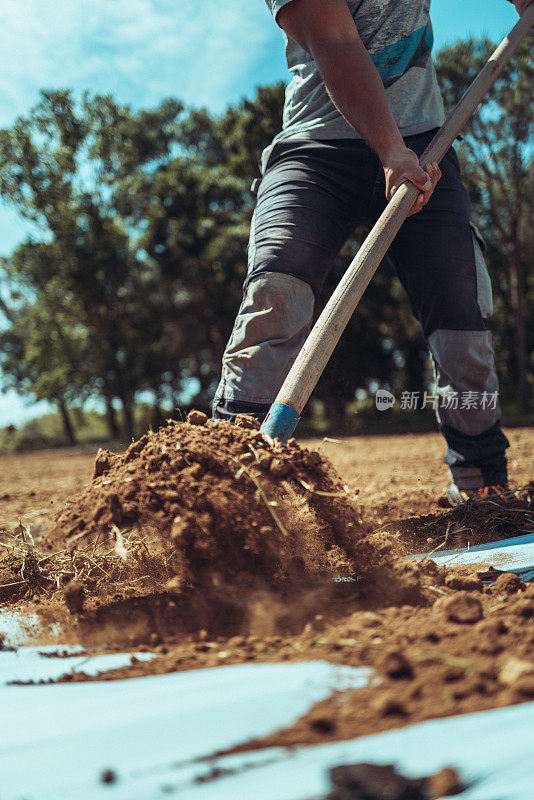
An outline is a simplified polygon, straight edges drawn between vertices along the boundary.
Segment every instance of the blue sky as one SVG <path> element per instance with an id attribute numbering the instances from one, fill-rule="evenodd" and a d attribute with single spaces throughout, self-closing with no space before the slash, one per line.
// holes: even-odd
<path id="1" fill-rule="evenodd" d="M 3 65 L 0 75 L 0 127 L 10 126 L 19 114 L 26 113 L 37 100 L 40 88 L 70 87 L 75 91 L 111 92 L 120 100 L 138 107 L 156 105 L 163 97 L 176 96 L 190 106 L 206 106 L 216 112 L 254 91 L 255 86 L 286 77 L 281 36 L 267 10 L 264 0 L 2 0 L 2 23 L 0 27 L 0 49 Z M 432 16 L 437 48 L 468 35 L 501 38 L 517 19 L 513 6 L 504 0 L 432 0 Z M 26 227 L 5 204 L 0 203 L 0 254 L 8 254 L 24 236 Z M 0 397 L 0 426 L 32 415 L 36 409 L 24 408 L 19 398 L 11 393 Z"/>

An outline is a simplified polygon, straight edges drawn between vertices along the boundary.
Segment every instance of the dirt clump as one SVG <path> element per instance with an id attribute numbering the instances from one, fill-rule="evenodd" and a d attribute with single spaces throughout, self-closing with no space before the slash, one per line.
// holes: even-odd
<path id="1" fill-rule="evenodd" d="M 110 769 L 106 769 L 102 771 L 100 777 L 100 781 L 105 784 L 114 784 L 117 780 L 117 776 L 114 770 Z"/>
<path id="2" fill-rule="evenodd" d="M 455 769 L 451 767 L 444 768 L 427 779 L 428 787 L 432 800 L 457 795 L 463 793 L 466 788 Z"/>
<path id="3" fill-rule="evenodd" d="M 435 609 L 443 614 L 448 621 L 464 624 L 472 624 L 477 622 L 482 619 L 483 613 L 482 603 L 477 599 L 466 593 L 460 592 L 444 599 L 438 599 L 434 605 Z"/>
<path id="4" fill-rule="evenodd" d="M 451 571 L 446 577 L 444 582 L 446 587 L 453 589 L 467 591 L 472 591 L 481 592 L 483 589 L 483 583 L 479 578 L 475 576 L 454 571 Z"/>
<path id="5" fill-rule="evenodd" d="M 515 573 L 502 573 L 496 578 L 493 588 L 494 592 L 505 592 L 508 594 L 515 594 L 526 589 L 526 585 Z"/>
<path id="6" fill-rule="evenodd" d="M 412 680 L 414 673 L 412 665 L 401 650 L 393 649 L 385 652 L 382 663 L 379 663 L 379 670 L 383 671 L 390 678 L 399 680 L 404 679 Z"/>
<path id="7" fill-rule="evenodd" d="M 414 779 L 405 777 L 392 765 L 383 765 L 364 763 L 337 766 L 330 769 L 330 780 L 333 787 L 324 800 L 436 800 L 442 797 L 459 794 L 466 790 L 455 769 L 448 767 L 429 777 Z"/>
<path id="8" fill-rule="evenodd" d="M 241 415 L 234 424 L 209 420 L 203 412 L 192 411 L 185 422 L 170 421 L 156 433 L 149 433 L 132 443 L 122 455 L 100 450 L 96 459 L 93 480 L 82 492 L 70 500 L 58 514 L 48 538 L 52 545 L 62 542 L 75 548 L 95 538 L 116 540 L 132 531 L 144 538 L 151 550 L 160 552 L 168 568 L 168 592 L 176 597 L 193 588 L 208 590 L 226 586 L 247 587 L 260 581 L 270 584 L 282 581 L 315 581 L 334 577 L 357 580 L 356 591 L 378 585 L 384 596 L 404 602 L 419 602 L 421 594 L 420 571 L 416 566 L 398 561 L 387 536 L 372 537 L 360 517 L 358 506 L 327 460 L 316 451 L 304 449 L 294 439 L 284 444 L 262 434 L 255 419 Z"/>
<path id="9" fill-rule="evenodd" d="M 386 796 L 388 800 L 429 800 L 425 779 L 410 779 L 406 778 L 396 771 L 393 765 L 381 765 L 362 763 L 361 764 L 337 766 L 330 769 L 330 778 L 333 785 L 332 791 L 327 795 L 326 800 L 383 800 Z"/>
<path id="10" fill-rule="evenodd" d="M 67 583 L 63 589 L 64 598 L 69 612 L 76 613 L 83 611 L 85 596 L 85 592 L 83 583 L 73 580 Z"/>

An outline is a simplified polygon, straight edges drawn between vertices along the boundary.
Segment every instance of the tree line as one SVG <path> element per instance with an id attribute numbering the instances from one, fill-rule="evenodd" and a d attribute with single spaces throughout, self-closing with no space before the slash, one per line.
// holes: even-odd
<path id="1" fill-rule="evenodd" d="M 187 108 L 172 98 L 149 110 L 133 110 L 108 96 L 87 94 L 77 101 L 68 90 L 43 91 L 36 107 L 0 133 L 0 197 L 33 224 L 33 234 L 0 263 L 0 362 L 3 389 L 13 388 L 25 396 L 53 403 L 61 415 L 67 440 L 75 441 L 72 411 L 90 399 L 99 401 L 104 408 L 110 437 L 129 440 L 135 433 L 135 406 L 150 399 L 156 423 L 167 408 L 194 406 L 207 409 L 218 380 L 222 353 L 240 300 L 246 265 L 248 228 L 254 205 L 251 182 L 258 174 L 258 156 L 281 127 L 283 84 L 259 88 L 253 100 L 244 100 L 221 115 Z M 510 414 L 532 411 L 532 368 L 534 364 L 534 274 L 528 268 L 532 261 L 534 218 L 533 122 L 531 88 L 534 83 L 532 45 L 526 42 L 496 86 L 489 101 L 470 124 L 459 147 L 476 223 L 484 233 L 496 297 L 492 326 L 496 341 L 502 400 Z M 427 349 L 394 272 L 386 262 L 376 275 L 317 386 L 315 396 L 332 422 L 341 422 L 357 392 L 361 395 L 380 385 L 399 392 L 420 390 L 430 379 Z M 435 59 L 447 107 L 452 107 L 485 61 L 492 43 L 468 40 L 441 51 Z M 326 285 L 326 299 L 366 232 L 358 230 L 343 250 Z"/>

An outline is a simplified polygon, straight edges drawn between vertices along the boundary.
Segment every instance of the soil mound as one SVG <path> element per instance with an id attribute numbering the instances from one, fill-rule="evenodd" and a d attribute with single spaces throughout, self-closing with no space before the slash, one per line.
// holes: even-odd
<path id="1" fill-rule="evenodd" d="M 450 549 L 464 547 L 521 536 L 534 530 L 534 481 L 513 491 L 506 492 L 502 497 L 488 497 L 470 501 L 449 511 L 414 517 L 398 521 L 391 526 L 401 530 L 408 546 L 415 552 L 446 548 Z"/>
<path id="2" fill-rule="evenodd" d="M 266 582 L 354 576 L 361 581 L 377 580 L 377 570 L 389 580 L 390 547 L 383 538 L 377 543 L 362 524 L 356 504 L 329 463 L 320 453 L 303 448 L 292 439 L 286 445 L 263 435 L 254 419 L 240 416 L 235 424 L 211 421 L 201 412 L 191 412 L 186 422 L 171 421 L 156 433 L 144 435 L 122 454 L 100 451 L 96 460 L 93 481 L 60 512 L 48 537 L 54 541 L 65 540 L 75 546 L 87 537 L 120 539 L 134 530 L 162 552 L 173 578 L 167 588 L 177 595 L 189 588 L 249 585 L 259 578 Z M 411 569 L 407 582 L 417 594 Z"/>

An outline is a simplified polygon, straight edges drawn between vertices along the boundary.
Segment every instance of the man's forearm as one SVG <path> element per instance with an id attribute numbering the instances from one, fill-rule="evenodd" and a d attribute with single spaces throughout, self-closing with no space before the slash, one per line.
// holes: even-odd
<path id="1" fill-rule="evenodd" d="M 314 45 L 312 54 L 334 103 L 346 120 L 355 128 L 383 161 L 394 148 L 403 147 L 403 141 L 396 122 L 390 109 L 382 81 L 366 49 L 360 41 L 331 42 L 327 39 Z"/>

